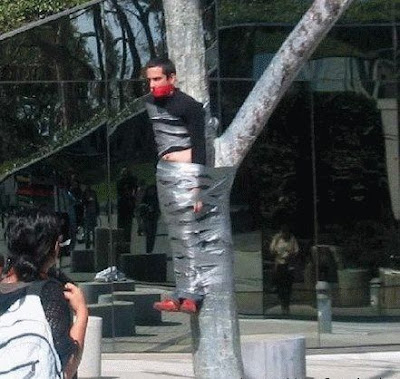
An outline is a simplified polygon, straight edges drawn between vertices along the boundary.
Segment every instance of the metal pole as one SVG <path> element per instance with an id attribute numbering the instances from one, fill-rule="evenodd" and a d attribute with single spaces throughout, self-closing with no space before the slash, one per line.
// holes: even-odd
<path id="1" fill-rule="evenodd" d="M 317 300 L 318 320 L 318 329 L 319 333 L 332 333 L 332 314 L 331 299 L 331 295 L 330 286 L 328 282 L 318 281 L 316 285 Z"/>

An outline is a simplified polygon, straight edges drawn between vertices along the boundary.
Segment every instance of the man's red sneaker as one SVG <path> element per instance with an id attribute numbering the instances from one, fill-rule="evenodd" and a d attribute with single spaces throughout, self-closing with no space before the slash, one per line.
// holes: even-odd
<path id="1" fill-rule="evenodd" d="M 153 308 L 159 311 L 172 312 L 179 312 L 180 310 L 180 302 L 176 300 L 172 299 L 166 299 L 160 302 L 156 302 L 153 304 Z"/>
<path id="2" fill-rule="evenodd" d="M 191 299 L 184 299 L 181 304 L 180 307 L 180 311 L 185 313 L 192 314 L 196 314 L 198 311 L 198 306 L 197 302 Z"/>

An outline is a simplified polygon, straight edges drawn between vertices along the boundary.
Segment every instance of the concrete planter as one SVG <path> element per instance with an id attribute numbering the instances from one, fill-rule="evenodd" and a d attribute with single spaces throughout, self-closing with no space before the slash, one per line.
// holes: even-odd
<path id="1" fill-rule="evenodd" d="M 383 309 L 393 309 L 400 308 L 400 271 L 386 268 L 380 268 L 379 273 L 380 271 L 381 287 L 381 305 Z"/>
<path id="2" fill-rule="evenodd" d="M 370 301 L 369 290 L 369 269 L 356 268 L 352 269 L 348 269 L 338 270 L 338 283 L 339 297 L 340 305 L 346 307 L 353 307 L 368 306 Z"/>

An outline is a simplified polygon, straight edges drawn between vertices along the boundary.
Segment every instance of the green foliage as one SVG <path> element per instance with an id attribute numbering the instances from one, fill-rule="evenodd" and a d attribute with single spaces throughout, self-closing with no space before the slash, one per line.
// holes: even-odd
<path id="1" fill-rule="evenodd" d="M 311 4 L 312 0 L 281 0 L 277 1 L 265 0 L 221 0 L 220 7 L 220 25 L 230 25 L 239 23 L 256 22 L 281 23 L 297 23 Z M 26 23 L 42 18 L 87 2 L 87 0 L 2 0 L 0 3 L 0 33 L 4 33 L 14 29 Z M 400 11 L 400 0 L 369 0 L 367 1 L 355 0 L 351 7 L 348 9 L 339 22 L 377 22 L 392 21 Z"/>
<path id="2" fill-rule="evenodd" d="M 111 128 L 115 128 L 129 118 L 143 110 L 143 99 L 135 100 L 138 93 L 142 93 L 140 85 L 132 86 L 133 90 L 118 88 L 118 95 L 125 98 L 119 104 L 106 110 L 104 105 L 105 97 L 104 81 L 92 82 L 93 78 L 106 78 L 105 67 L 97 67 L 94 61 L 103 59 L 101 54 L 87 46 L 87 39 L 95 37 L 99 45 L 103 42 L 107 48 L 107 71 L 109 79 L 119 77 L 119 69 L 122 59 L 117 48 L 113 33 L 106 26 L 97 33 L 82 33 L 70 17 L 62 17 L 55 22 L 37 27 L 0 43 L 0 57 L 1 79 L 8 82 L 20 82 L 13 84 L 3 84 L 0 88 L 0 117 L 2 126 L 0 130 L 0 180 L 21 168 L 44 158 L 49 157 L 93 131 L 107 119 Z M 56 1 L 19 1 L 14 5 L 8 0 L 0 4 L 0 16 L 4 17 L 12 11 L 15 16 L 18 11 L 25 16 L 20 20 L 30 21 L 84 2 L 82 0 Z M 95 28 L 100 26 L 95 23 L 101 17 L 99 7 L 94 7 L 90 13 Z M 131 80 L 132 74 L 126 69 L 125 73 Z M 91 179 L 90 183 L 99 183 Z M 13 25 L 10 19 L 9 25 Z"/>
<path id="3" fill-rule="evenodd" d="M 341 258 L 345 268 L 358 268 L 360 267 L 370 269 L 376 276 L 379 267 L 388 267 L 390 260 L 390 255 L 396 252 L 393 243 L 393 238 L 396 234 L 396 232 L 388 228 L 380 222 L 373 220 L 361 220 L 345 226 L 336 225 L 333 243 L 341 247 Z"/>
<path id="4" fill-rule="evenodd" d="M 299 20 L 301 16 L 307 9 L 311 2 L 310 0 L 304 1 L 282 0 L 276 1 L 254 0 L 243 1 L 239 0 L 221 0 L 220 9 L 221 24 L 226 25 L 250 22 L 294 22 Z"/>
<path id="5" fill-rule="evenodd" d="M 70 129 L 65 130 L 57 136 L 58 138 L 49 139 L 49 138 L 40 140 L 41 144 L 32 145 L 28 147 L 24 147 L 24 152 L 17 157 L 12 159 L 13 158 L 1 162 L 0 167 L 0 181 L 5 178 L 17 168 L 27 165 L 44 157 L 52 154 L 75 141 L 80 140 L 84 134 L 85 135 L 97 129 L 99 124 L 105 122 L 106 118 L 105 110 L 102 110 L 97 114 L 88 122 L 73 125 Z M 17 145 L 19 147 L 24 145 Z"/>
<path id="6" fill-rule="evenodd" d="M 34 21 L 73 7 L 87 2 L 87 0 L 2 0 L 0 3 L 0 33 L 4 33 L 12 30 L 26 23 Z"/>
<path id="7" fill-rule="evenodd" d="M 363 45 L 361 40 L 343 41 L 338 35 L 332 36 L 327 36 L 320 44 L 313 55 L 313 59 L 330 56 L 360 56 L 365 57 L 372 46 L 383 46 L 374 40 L 378 38 L 383 38 L 379 34 L 375 36 L 370 33 L 369 35 L 369 45 L 363 52 L 358 45 Z M 273 31 L 269 28 L 258 28 L 254 38 L 254 53 L 276 53 L 288 36 L 288 31 Z"/>
<path id="8" fill-rule="evenodd" d="M 239 23 L 256 22 L 281 23 L 297 23 L 308 8 L 312 4 L 312 0 L 305 0 L 301 1 L 295 0 L 281 0 L 277 1 L 269 0 L 221 0 L 220 9 L 220 25 L 230 25 Z M 400 8 L 395 6 L 400 4 L 400 0 L 355 0 L 343 16 L 339 22 L 374 22 L 378 21 L 382 22 L 386 21 L 391 22 L 395 17 L 394 11 L 399 17 Z"/>

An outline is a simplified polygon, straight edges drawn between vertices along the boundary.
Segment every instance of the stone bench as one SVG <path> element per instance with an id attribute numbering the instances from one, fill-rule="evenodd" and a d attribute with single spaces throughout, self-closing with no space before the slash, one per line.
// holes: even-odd
<path id="1" fill-rule="evenodd" d="M 118 337 L 135 336 L 135 307 L 132 302 L 120 301 L 114 301 L 113 303 L 93 304 L 88 304 L 89 315 L 103 318 L 102 319 L 102 337 L 108 338 L 113 337 L 113 320 L 114 322 L 114 337 Z"/>
<path id="2" fill-rule="evenodd" d="M 306 379 L 305 337 L 301 336 L 263 335 L 247 335 L 241 337 L 241 347 L 244 369 L 244 377 L 247 379 Z"/>
<path id="3" fill-rule="evenodd" d="M 158 325 L 162 323 L 161 312 L 157 311 L 153 309 L 153 303 L 161 300 L 161 293 L 139 293 L 131 291 L 116 291 L 111 294 L 104 294 L 99 296 L 98 302 L 101 304 L 108 304 L 114 301 L 124 301 L 133 302 L 135 305 L 135 325 Z"/>
<path id="4" fill-rule="evenodd" d="M 129 291 L 127 292 L 135 291 L 135 281 L 133 280 L 128 279 L 128 280 L 112 282 L 113 287 L 113 291 Z"/>
<path id="5" fill-rule="evenodd" d="M 94 304 L 98 303 L 98 299 L 100 295 L 105 294 L 110 294 L 114 291 L 135 291 L 135 282 L 132 280 L 125 280 L 127 281 L 111 282 L 96 282 L 98 281 L 84 282 L 80 283 L 79 286 L 82 290 L 85 296 L 87 304 Z"/>

